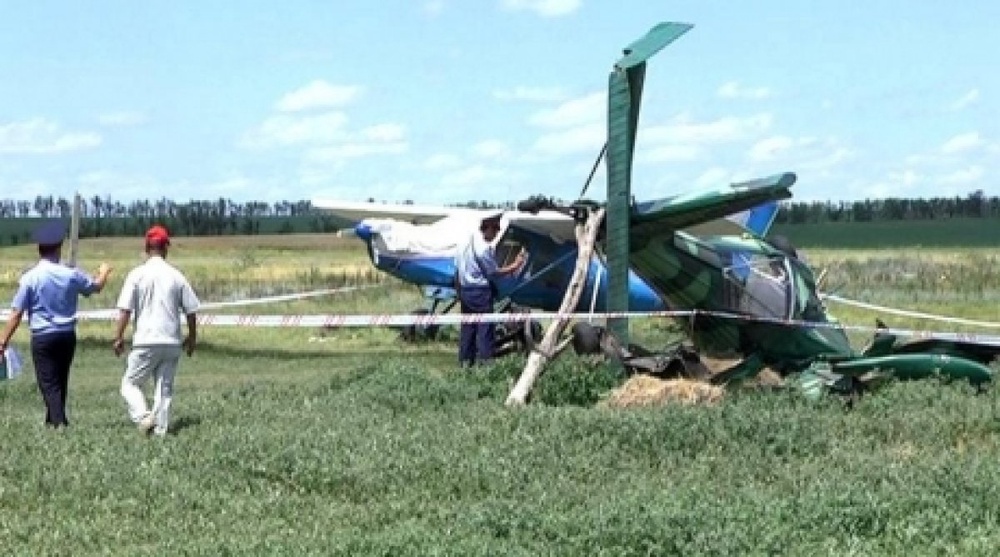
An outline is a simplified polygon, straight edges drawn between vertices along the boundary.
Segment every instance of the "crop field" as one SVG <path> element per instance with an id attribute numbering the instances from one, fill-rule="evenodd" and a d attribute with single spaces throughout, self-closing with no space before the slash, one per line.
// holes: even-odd
<path id="1" fill-rule="evenodd" d="M 111 352 L 112 323 L 87 321 L 79 325 L 80 343 L 71 377 L 68 431 L 47 432 L 30 362 L 23 376 L 0 384 L 0 555 L 666 555 L 993 555 L 1000 543 L 1000 398 L 995 387 L 979 394 L 966 384 L 928 381 L 891 383 L 848 407 L 833 395 L 812 403 L 790 389 L 746 387 L 729 391 L 715 404 L 620 408 L 606 404 L 609 393 L 626 381 L 614 367 L 567 353 L 548 367 L 526 408 L 506 409 L 504 400 L 524 361 L 515 355 L 471 372 L 457 369 L 454 330 L 433 342 L 402 344 L 392 329 L 235 328 L 205 326 L 195 355 L 180 362 L 172 414 L 172 433 L 164 439 L 145 439 L 127 420 L 118 390 L 124 363 Z M 219 311 L 255 314 L 409 312 L 422 303 L 417 289 L 371 272 L 360 244 L 326 235 L 178 238 L 169 259 L 186 272 L 205 302 L 354 285 L 369 288 L 303 300 Z M 992 322 L 999 322 L 1000 261 L 992 248 L 913 248 L 903 251 L 806 248 L 810 264 L 827 270 L 824 289 L 846 297 L 885 306 Z M 91 270 L 105 259 L 117 269 L 106 291 L 82 303 L 81 309 L 111 308 L 128 268 L 140 262 L 141 242 L 130 238 L 82 241 L 80 265 Z M 830 308 L 845 324 L 870 326 L 878 315 L 893 327 L 998 334 L 993 330 L 895 316 L 831 303 Z M 0 296 L 12 296 L 19 273 L 35 260 L 32 246 L 0 247 Z M 652 346 L 677 333 L 669 324 L 637 319 L 631 325 L 634 339 Z M 28 338 L 24 325 L 13 341 L 24 353 Z"/>

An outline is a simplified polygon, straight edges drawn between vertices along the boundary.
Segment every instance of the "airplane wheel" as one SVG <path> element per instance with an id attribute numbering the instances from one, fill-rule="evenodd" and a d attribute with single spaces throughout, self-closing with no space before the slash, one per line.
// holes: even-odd
<path id="1" fill-rule="evenodd" d="M 575 353 L 579 355 L 585 355 L 601 353 L 601 328 L 584 322 L 578 322 L 573 325 L 572 330 L 572 343 Z"/>
<path id="2" fill-rule="evenodd" d="M 439 334 L 440 325 L 436 324 L 422 325 L 414 325 L 403 326 L 400 331 L 400 337 L 405 341 L 410 342 L 414 342 L 431 340 L 435 340 Z M 425 308 L 419 308 L 410 313 L 413 315 L 428 315 L 432 312 Z"/>
<path id="3" fill-rule="evenodd" d="M 541 324 L 535 320 L 526 320 L 521 331 L 521 342 L 524 354 L 529 354 L 538 343 L 542 340 L 543 332 Z"/>

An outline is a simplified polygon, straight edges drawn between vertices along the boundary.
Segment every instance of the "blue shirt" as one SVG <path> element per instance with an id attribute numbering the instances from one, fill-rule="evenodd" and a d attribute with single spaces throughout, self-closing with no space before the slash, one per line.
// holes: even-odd
<path id="1" fill-rule="evenodd" d="M 97 290 L 97 285 L 91 277 L 76 269 L 43 259 L 21 276 L 19 286 L 12 302 L 12 309 L 26 312 L 29 317 L 29 326 L 32 334 L 39 335 L 58 332 L 71 332 L 75 329 L 78 295 L 88 296 Z"/>
<path id="2" fill-rule="evenodd" d="M 479 234 L 474 234 L 466 244 L 460 247 L 456 254 L 455 261 L 456 268 L 461 286 L 480 286 L 484 287 L 489 286 L 489 279 L 495 277 L 498 270 L 495 248 L 490 244 Z"/>

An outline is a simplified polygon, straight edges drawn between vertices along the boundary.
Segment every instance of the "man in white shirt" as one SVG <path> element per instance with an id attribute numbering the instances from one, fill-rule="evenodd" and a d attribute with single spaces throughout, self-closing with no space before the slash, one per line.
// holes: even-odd
<path id="1" fill-rule="evenodd" d="M 493 311 L 494 295 L 491 280 L 501 276 L 515 273 L 525 262 L 524 252 L 519 253 L 512 263 L 504 267 L 499 267 L 496 260 L 496 254 L 493 243 L 501 229 L 501 216 L 497 215 L 482 220 L 479 229 L 480 234 L 473 234 L 465 245 L 460 245 L 455 258 L 457 284 L 462 314 L 489 313 Z M 495 324 L 490 322 L 464 324 L 460 326 L 459 361 L 462 366 L 469 366 L 491 360 L 494 355 L 494 336 Z"/>
<path id="2" fill-rule="evenodd" d="M 129 417 L 143 432 L 162 436 L 167 433 L 174 378 L 182 350 L 191 356 L 195 347 L 197 336 L 197 313 L 200 303 L 186 277 L 165 260 L 170 242 L 167 230 L 160 226 L 153 226 L 145 235 L 146 262 L 132 270 L 127 276 L 117 303 L 119 314 L 113 350 L 119 357 L 124 351 L 124 334 L 130 320 L 134 315 L 134 333 L 121 386 L 121 393 L 127 405 Z M 150 376 L 155 382 L 153 408 L 148 410 L 142 387 Z M 188 336 L 182 339 L 181 322 L 182 314 L 186 319 Z"/>

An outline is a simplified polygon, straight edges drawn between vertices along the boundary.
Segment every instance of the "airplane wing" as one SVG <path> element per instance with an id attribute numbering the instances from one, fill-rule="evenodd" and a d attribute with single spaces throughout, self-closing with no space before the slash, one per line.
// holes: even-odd
<path id="1" fill-rule="evenodd" d="M 641 203 L 636 206 L 631 218 L 630 235 L 634 237 L 652 236 L 662 234 L 664 230 L 695 229 L 700 225 L 706 225 L 715 221 L 726 221 L 725 217 L 791 197 L 790 187 L 796 182 L 795 173 L 785 173 L 765 178 L 733 184 L 713 190 L 705 190 L 661 200 Z M 762 228 L 766 232 L 773 220 L 774 213 L 768 214 L 771 209 L 762 208 L 759 213 L 748 213 L 745 225 L 729 221 L 734 226 L 740 226 L 750 229 L 754 226 Z M 773 211 L 778 210 L 775 204 Z"/>
<path id="2" fill-rule="evenodd" d="M 312 207 L 323 213 L 337 217 L 350 222 L 352 226 L 366 219 L 392 219 L 413 224 L 431 224 L 447 216 L 460 215 L 486 215 L 498 213 L 497 209 L 478 209 L 459 207 L 404 204 L 393 204 L 369 202 L 359 202 L 317 199 L 311 201 Z"/>
<path id="3" fill-rule="evenodd" d="M 791 197 L 788 187 L 795 181 L 794 173 L 770 179 L 734 184 L 721 189 L 638 204 L 636 208 L 639 220 L 660 230 L 664 229 L 673 230 L 679 228 L 695 235 L 739 235 L 749 232 L 764 238 L 773 223 L 779 209 L 778 200 Z M 537 214 L 517 211 L 510 211 L 504 214 L 510 225 L 543 236 L 547 236 L 557 243 L 575 240 L 575 223 L 569 216 L 551 211 L 544 211 Z M 659 208 L 662 214 L 650 217 Z"/>

